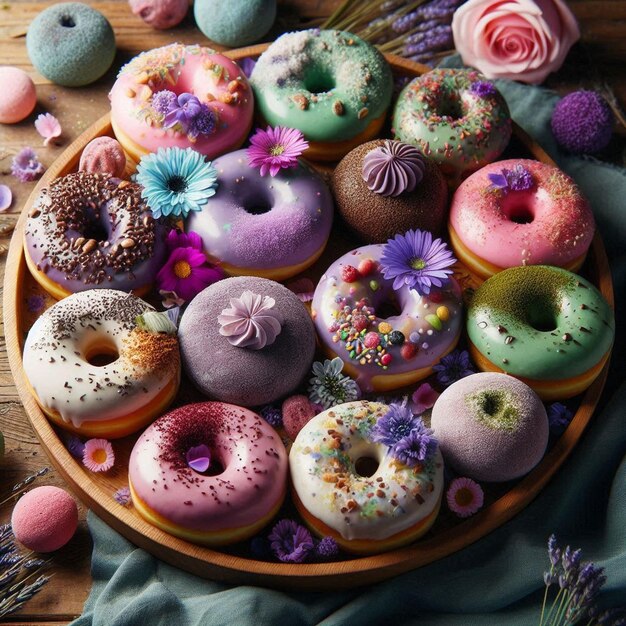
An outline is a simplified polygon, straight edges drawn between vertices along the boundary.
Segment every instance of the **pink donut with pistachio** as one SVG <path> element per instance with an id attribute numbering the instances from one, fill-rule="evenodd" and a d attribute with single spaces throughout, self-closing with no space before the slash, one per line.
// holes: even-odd
<path id="1" fill-rule="evenodd" d="M 134 506 L 142 517 L 152 524 L 169 533 L 195 543 L 214 546 L 230 544 L 252 536 L 268 523 L 277 512 L 285 497 L 287 484 L 287 454 L 280 438 L 270 425 L 250 410 L 233 405 L 216 402 L 206 402 L 183 406 L 159 418 L 137 440 L 129 459 L 129 485 Z"/>
<path id="2" fill-rule="evenodd" d="M 590 206 L 571 178 L 554 166 L 533 160 L 523 159 L 511 159 L 490 164 L 467 178 L 455 192 L 450 209 L 449 230 L 451 242 L 456 255 L 468 268 L 480 277 L 486 278 L 506 268 L 525 265 L 552 265 L 576 272 L 582 265 L 594 235 L 595 223 Z"/>
<path id="3" fill-rule="evenodd" d="M 112 126 L 118 140 L 133 159 L 138 162 L 140 157 L 161 147 L 189 147 L 211 158 L 237 148 L 242 144 L 251 128 L 254 102 L 251 88 L 243 72 L 234 62 L 210 49 L 195 45 L 173 44 L 141 53 L 122 68 L 110 93 Z"/>
<path id="4" fill-rule="evenodd" d="M 357 381 L 363 391 L 386 391 L 412 384 L 432 373 L 432 366 L 457 346 L 463 322 L 460 286 L 454 279 L 449 279 L 439 288 L 432 288 L 428 294 L 421 294 L 406 284 L 394 289 L 395 281 L 385 277 L 381 263 L 385 245 L 376 244 L 361 247 L 346 254 L 334 262 L 320 279 L 312 303 L 312 314 L 321 345 L 330 356 L 339 356 L 344 362 L 344 371 Z"/>

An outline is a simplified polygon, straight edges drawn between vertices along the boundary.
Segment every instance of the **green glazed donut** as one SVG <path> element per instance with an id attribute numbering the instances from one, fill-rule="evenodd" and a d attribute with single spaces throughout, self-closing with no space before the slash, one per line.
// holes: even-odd
<path id="1" fill-rule="evenodd" d="M 337 160 L 356 146 L 376 136 L 382 127 L 391 99 L 393 83 L 390 67 L 381 53 L 368 43 L 345 31 L 313 29 L 283 34 L 261 55 L 250 78 L 258 108 L 267 123 L 273 126 L 282 126 L 299 129 L 310 143 L 306 156 L 313 159 Z"/>
<path id="2" fill-rule="evenodd" d="M 508 145 L 512 130 L 509 110 L 506 102 L 496 87 L 476 70 L 435 69 L 414 79 L 403 89 L 398 98 L 393 116 L 392 131 L 396 139 L 419 147 L 424 154 L 434 160 L 446 175 L 461 178 L 497 159 Z"/>
<path id="3" fill-rule="evenodd" d="M 482 371 L 502 371 L 518 378 L 530 386 L 545 400 L 561 399 L 574 396 L 586 389 L 598 375 L 607 359 L 613 342 L 615 325 L 613 311 L 598 290 L 586 280 L 566 270 L 550 266 L 520 266 L 505 270 L 491 277 L 476 290 L 468 310 L 467 329 L 473 359 Z"/>

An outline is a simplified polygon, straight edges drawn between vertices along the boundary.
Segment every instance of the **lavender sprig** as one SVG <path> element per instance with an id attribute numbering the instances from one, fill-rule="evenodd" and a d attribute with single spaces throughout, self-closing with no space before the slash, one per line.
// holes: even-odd
<path id="1" fill-rule="evenodd" d="M 11 493 L 12 494 L 0 502 L 0 506 L 1 506 L 13 498 L 18 495 L 28 487 L 32 483 L 38 478 L 48 473 L 50 469 L 49 467 L 44 467 L 39 470 L 35 473 L 27 477 L 22 481 L 13 486 Z M 2 537 L 0 535 L 0 541 L 2 541 Z"/>

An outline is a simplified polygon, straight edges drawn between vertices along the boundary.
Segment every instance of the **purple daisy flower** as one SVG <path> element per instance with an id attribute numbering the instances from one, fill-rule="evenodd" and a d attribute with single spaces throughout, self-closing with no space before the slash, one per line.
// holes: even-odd
<path id="1" fill-rule="evenodd" d="M 326 536 L 321 539 L 315 547 L 315 555 L 318 560 L 329 560 L 338 556 L 339 552 L 339 547 L 336 541 L 331 536 Z"/>
<path id="2" fill-rule="evenodd" d="M 166 113 L 163 125 L 166 128 L 171 128 L 177 124 L 181 124 L 180 125 L 186 133 L 194 119 L 201 111 L 201 104 L 198 98 L 190 93 L 182 93 L 177 98 L 176 104 Z"/>
<path id="3" fill-rule="evenodd" d="M 43 164 L 39 161 L 37 156 L 33 149 L 29 147 L 25 147 L 13 158 L 11 168 L 11 174 L 17 178 L 21 182 L 29 182 L 35 180 L 41 176 L 45 170 Z"/>
<path id="4" fill-rule="evenodd" d="M 389 411 L 382 417 L 377 422 L 372 431 L 372 440 L 391 447 L 410 434 L 412 430 L 416 429 L 423 424 L 421 419 L 413 414 L 409 407 L 405 404 L 398 404 L 392 403 L 389 407 Z"/>
<path id="5" fill-rule="evenodd" d="M 440 362 L 432 367 L 436 373 L 438 382 L 446 387 L 465 377 L 475 373 L 467 351 L 454 350 L 454 351 L 442 358 Z"/>
<path id="6" fill-rule="evenodd" d="M 183 247 L 174 249 L 165 264 L 157 274 L 156 283 L 159 290 L 175 292 L 179 298 L 187 302 L 209 285 L 224 277 L 222 270 L 217 266 L 210 264 L 203 253 L 191 247 Z"/>
<path id="7" fill-rule="evenodd" d="M 120 487 L 113 495 L 113 497 L 117 503 L 123 506 L 127 506 L 131 501 L 131 496 L 129 487 Z"/>
<path id="8" fill-rule="evenodd" d="M 484 98 L 496 95 L 497 94 L 497 90 L 494 84 L 488 81 L 479 81 L 472 84 L 470 88 L 470 91 L 479 97 Z"/>
<path id="9" fill-rule="evenodd" d="M 573 416 L 573 412 L 560 402 L 553 402 L 548 408 L 548 412 L 549 428 L 551 433 L 559 437 L 565 430 L 569 424 Z"/>
<path id="10" fill-rule="evenodd" d="M 394 458 L 408 466 L 413 467 L 426 461 L 434 455 L 437 449 L 438 443 L 437 439 L 433 435 L 433 431 L 425 426 L 422 420 L 418 417 L 418 423 L 417 427 L 413 428 L 409 434 L 398 441 L 391 449 L 391 453 Z"/>
<path id="11" fill-rule="evenodd" d="M 282 519 L 273 528 L 268 537 L 272 550 L 278 559 L 283 562 L 287 562 L 300 563 L 304 562 L 314 548 L 313 540 L 308 530 L 294 521 L 287 519 Z"/>
<path id="12" fill-rule="evenodd" d="M 214 112 L 205 104 L 201 104 L 199 113 L 190 121 L 188 135 L 191 139 L 195 139 L 200 135 L 210 135 L 216 130 L 216 117 Z"/>
<path id="13" fill-rule="evenodd" d="M 177 97 L 175 93 L 169 90 L 163 90 L 154 94 L 152 98 L 152 107 L 156 113 L 165 117 L 170 110 L 176 107 L 177 103 Z"/>
<path id="14" fill-rule="evenodd" d="M 251 168 L 259 167 L 261 176 L 265 176 L 269 172 L 272 177 L 276 176 L 280 170 L 297 166 L 297 159 L 309 146 L 302 133 L 296 129 L 280 127 L 272 128 L 268 126 L 266 130 L 259 129 L 250 139 L 251 146 L 247 150 L 248 162 Z"/>
<path id="15" fill-rule="evenodd" d="M 394 280 L 393 285 L 394 290 L 398 290 L 405 285 L 423 295 L 428 295 L 433 287 L 441 287 L 453 272 L 450 268 L 456 261 L 452 253 L 441 239 L 434 239 L 430 232 L 417 229 L 409 231 L 403 235 L 399 234 L 384 245 L 380 262 L 381 269 L 385 278 Z"/>

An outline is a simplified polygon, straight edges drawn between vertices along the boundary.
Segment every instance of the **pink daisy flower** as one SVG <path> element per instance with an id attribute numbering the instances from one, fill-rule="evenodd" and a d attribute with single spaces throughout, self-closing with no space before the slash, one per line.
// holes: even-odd
<path id="1" fill-rule="evenodd" d="M 43 145 L 46 146 L 54 139 L 60 136 L 62 132 L 62 129 L 58 119 L 49 113 L 45 113 L 38 116 L 35 121 L 34 124 L 37 131 L 44 139 Z"/>
<path id="2" fill-rule="evenodd" d="M 411 408 L 414 413 L 419 415 L 428 409 L 432 408 L 440 394 L 428 383 L 422 383 L 411 396 Z"/>
<path id="3" fill-rule="evenodd" d="M 191 247 L 180 247 L 173 250 L 165 264 L 158 273 L 156 279 L 157 286 L 160 291 L 173 292 L 182 300 L 189 301 L 209 285 L 223 278 L 223 273 L 220 268 L 209 263 L 203 253 Z"/>
<path id="4" fill-rule="evenodd" d="M 281 169 L 295 167 L 298 163 L 297 159 L 309 146 L 302 133 L 296 129 L 281 127 L 272 128 L 268 126 L 265 131 L 259 129 L 250 139 L 251 146 L 247 150 L 248 162 L 251 167 L 260 167 L 260 175 L 264 176 L 269 172 L 272 177 L 276 176 Z"/>
<path id="5" fill-rule="evenodd" d="M 452 481 L 446 495 L 447 502 L 450 510 L 460 517 L 465 518 L 470 516 L 477 512 L 483 506 L 484 500 L 484 494 L 482 489 L 479 484 L 467 477 L 460 477 Z"/>
<path id="6" fill-rule="evenodd" d="M 105 439 L 90 439 L 85 444 L 83 454 L 83 463 L 91 472 L 105 472 L 113 467 L 115 460 L 115 456 L 113 448 L 110 442 Z"/>

